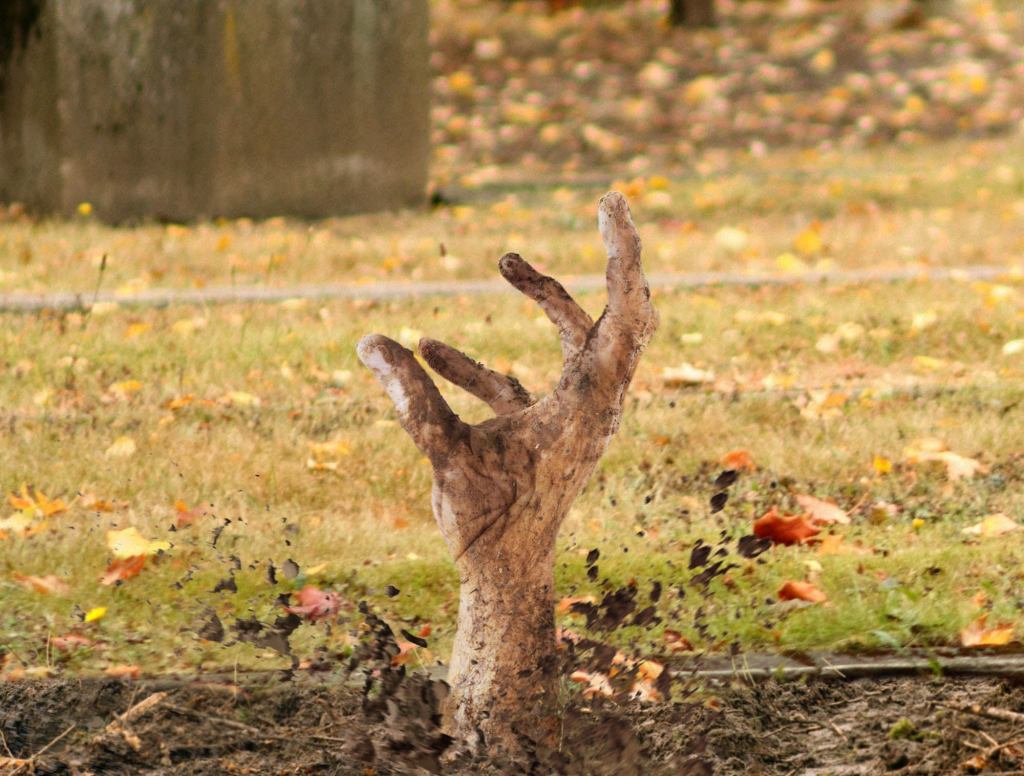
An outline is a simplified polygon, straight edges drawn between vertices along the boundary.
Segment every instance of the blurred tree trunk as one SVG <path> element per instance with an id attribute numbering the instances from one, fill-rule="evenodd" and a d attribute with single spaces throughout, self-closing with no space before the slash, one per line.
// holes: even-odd
<path id="1" fill-rule="evenodd" d="M 716 17 L 714 5 L 714 0 L 670 0 L 669 22 L 672 26 L 695 27 L 710 27 L 716 25 Z"/>

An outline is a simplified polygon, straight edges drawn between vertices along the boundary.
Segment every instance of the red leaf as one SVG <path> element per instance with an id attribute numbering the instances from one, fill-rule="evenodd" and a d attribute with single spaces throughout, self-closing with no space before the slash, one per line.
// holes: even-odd
<path id="1" fill-rule="evenodd" d="M 807 601 L 813 603 L 822 603 L 828 600 L 826 594 L 809 582 L 795 581 L 786 581 L 776 594 L 780 601 L 799 600 Z"/>
<path id="2" fill-rule="evenodd" d="M 323 591 L 312 585 L 307 585 L 296 594 L 297 605 L 286 607 L 287 612 L 303 616 L 313 622 L 337 614 L 341 600 L 336 593 Z"/>
<path id="3" fill-rule="evenodd" d="M 110 565 L 101 579 L 101 584 L 108 586 L 120 581 L 126 580 L 138 575 L 146 564 L 147 555 L 138 555 L 125 558 L 116 558 Z"/>
<path id="4" fill-rule="evenodd" d="M 753 523 L 753 531 L 756 537 L 770 539 L 773 543 L 789 545 L 802 543 L 819 533 L 820 529 L 813 525 L 809 520 L 807 515 L 781 515 L 776 508 L 772 507 L 767 513 Z"/>

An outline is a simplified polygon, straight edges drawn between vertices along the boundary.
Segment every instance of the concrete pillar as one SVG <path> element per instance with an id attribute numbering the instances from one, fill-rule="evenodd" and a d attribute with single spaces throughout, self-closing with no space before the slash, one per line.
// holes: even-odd
<path id="1" fill-rule="evenodd" d="M 202 217 L 291 215 L 313 217 L 414 205 L 423 202 L 429 162 L 428 0 L 0 0 L 0 89 L 0 200 L 24 202 L 36 211 L 70 214 L 80 201 L 90 201 L 99 217 L 113 221 L 147 217 L 186 220 Z"/>

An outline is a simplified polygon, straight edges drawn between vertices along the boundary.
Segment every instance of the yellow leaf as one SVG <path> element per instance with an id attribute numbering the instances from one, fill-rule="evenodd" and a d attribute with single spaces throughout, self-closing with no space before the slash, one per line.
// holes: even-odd
<path id="1" fill-rule="evenodd" d="M 259 407 L 261 404 L 261 400 L 253 394 L 241 391 L 229 391 L 222 399 L 223 403 L 235 406 L 248 407 Z"/>
<path id="2" fill-rule="evenodd" d="M 16 535 L 23 536 L 28 535 L 34 523 L 32 515 L 23 511 L 14 514 L 9 517 L 4 519 L 0 519 L 0 531 L 11 531 Z"/>
<path id="3" fill-rule="evenodd" d="M 874 456 L 872 465 L 876 473 L 880 475 L 890 474 L 893 468 L 893 463 L 890 459 L 877 455 Z"/>
<path id="4" fill-rule="evenodd" d="M 143 388 L 143 383 L 134 379 L 112 383 L 107 390 L 117 398 L 122 400 L 126 400 Z"/>
<path id="5" fill-rule="evenodd" d="M 783 272 L 800 272 L 807 269 L 806 263 L 794 254 L 790 252 L 786 252 L 779 255 L 775 261 L 776 267 Z"/>
<path id="6" fill-rule="evenodd" d="M 1015 339 L 1007 342 L 1002 346 L 1002 355 L 1015 355 L 1020 353 L 1024 353 L 1024 339 Z"/>
<path id="7" fill-rule="evenodd" d="M 88 623 L 100 620 L 104 617 L 107 612 L 107 607 L 99 606 L 101 607 L 95 607 L 89 610 L 85 615 L 84 622 Z"/>
<path id="8" fill-rule="evenodd" d="M 93 205 L 85 200 L 77 205 L 77 210 L 78 214 L 84 217 L 87 217 L 91 215 L 93 211 Z"/>
<path id="9" fill-rule="evenodd" d="M 926 373 L 944 370 L 948 366 L 948 362 L 942 359 L 924 355 L 916 355 L 912 360 L 911 367 L 915 372 L 922 373 Z"/>
<path id="10" fill-rule="evenodd" d="M 749 242 L 749 237 L 748 233 L 741 229 L 729 226 L 724 226 L 715 233 L 714 238 L 717 245 L 733 253 L 738 253 L 745 249 Z"/>
<path id="11" fill-rule="evenodd" d="M 812 225 L 800 233 L 794 240 L 794 248 L 797 252 L 806 256 L 810 256 L 819 253 L 823 247 L 823 242 L 820 233 L 820 229 L 817 225 Z"/>
<path id="12" fill-rule="evenodd" d="M 686 362 L 677 367 L 665 367 L 661 373 L 661 379 L 666 387 L 680 387 L 713 382 L 715 377 L 713 372 L 700 369 Z"/>
<path id="13" fill-rule="evenodd" d="M 934 326 L 939 320 L 938 314 L 931 309 L 930 311 L 922 312 L 914 314 L 911 323 L 911 330 L 915 332 L 919 332 Z"/>
<path id="14" fill-rule="evenodd" d="M 469 97 L 473 95 L 475 84 L 473 76 L 468 72 L 464 70 L 459 70 L 449 76 L 447 80 L 447 84 L 452 93 L 461 96 Z"/>
<path id="15" fill-rule="evenodd" d="M 171 546 L 169 542 L 158 540 L 147 540 L 134 526 L 125 529 L 107 532 L 107 544 L 115 558 L 127 558 L 153 555 L 162 550 L 167 551 Z"/>
<path id="16" fill-rule="evenodd" d="M 152 324 L 141 322 L 129 324 L 124 335 L 126 339 L 133 339 L 138 337 L 147 332 L 152 328 Z"/>
<path id="17" fill-rule="evenodd" d="M 820 49 L 810 60 L 810 65 L 812 70 L 821 75 L 826 75 L 832 72 L 836 63 L 836 57 L 832 49 Z"/>
<path id="18" fill-rule="evenodd" d="M 120 436 L 105 450 L 105 456 L 109 458 L 123 458 L 132 456 L 136 452 L 137 448 L 135 441 L 130 436 Z"/>
<path id="19" fill-rule="evenodd" d="M 977 536 L 984 538 L 997 537 L 1020 529 L 1021 525 L 1002 513 L 995 513 L 986 516 L 979 522 L 972 526 L 963 529 L 962 533 L 966 535 Z"/>

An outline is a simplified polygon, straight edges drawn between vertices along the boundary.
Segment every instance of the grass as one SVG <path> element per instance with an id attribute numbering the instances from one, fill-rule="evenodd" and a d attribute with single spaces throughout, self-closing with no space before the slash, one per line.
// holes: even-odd
<path id="1" fill-rule="evenodd" d="M 1022 265 L 1024 255 L 1020 226 L 1024 217 L 1024 141 L 1017 137 L 972 142 L 957 140 L 918 147 L 824 152 L 777 151 L 763 160 L 725 151 L 701 173 L 665 178 L 656 174 L 629 180 L 604 179 L 567 185 L 526 185 L 512 190 L 487 187 L 455 193 L 457 205 L 428 212 L 361 216 L 307 224 L 280 219 L 112 228 L 86 217 L 70 222 L 12 220 L 0 229 L 0 293 L 37 292 L 58 288 L 93 289 L 102 256 L 108 256 L 103 288 L 127 293 L 148 288 L 246 284 L 278 286 L 297 283 L 406 281 L 493 277 L 495 259 L 507 250 L 519 251 L 558 276 L 603 272 L 604 258 L 594 230 L 594 204 L 610 185 L 627 191 L 646 240 L 649 272 L 724 270 L 741 273 L 786 270 L 982 264 Z M 809 227 L 820 232 L 821 246 L 802 254 L 793 244 Z"/>
<path id="2" fill-rule="evenodd" d="M 403 628 L 432 623 L 431 651 L 442 658 L 451 639 L 458 584 L 429 511 L 430 470 L 397 426 L 387 399 L 354 357 L 354 342 L 369 330 L 415 340 L 414 326 L 516 375 L 532 390 L 544 391 L 560 367 L 556 336 L 531 303 L 512 295 L 385 302 L 133 310 L 103 308 L 95 314 L 6 315 L 0 328 L 1 488 L 11 492 L 28 483 L 70 505 L 29 537 L 9 533 L 0 543 L 0 637 L 11 670 L 26 666 L 93 672 L 120 663 L 152 671 L 287 665 L 279 654 L 247 644 L 216 645 L 195 636 L 211 609 L 224 618 L 279 615 L 278 594 L 310 583 L 340 591 L 349 617 L 364 598 Z M 1024 419 L 1021 355 L 1002 355 L 1003 344 L 1024 335 L 1024 290 L 1012 277 L 1000 285 L 960 283 L 708 290 L 659 294 L 662 323 L 634 383 L 623 428 L 562 529 L 558 594 L 592 594 L 634 578 L 644 590 L 655 579 L 690 592 L 664 626 L 682 631 L 701 648 L 719 648 L 736 639 L 747 648 L 852 648 L 956 642 L 958 630 L 977 615 L 979 590 L 993 622 L 1017 617 L 1022 550 L 1017 540 L 966 541 L 960 530 L 992 512 L 1024 517 L 1024 462 L 1018 429 Z M 714 581 L 704 606 L 709 632 L 697 632 L 687 563 L 692 542 L 749 533 L 751 521 L 773 505 L 792 511 L 796 492 L 832 499 L 854 512 L 838 554 L 782 546 Z M 110 560 L 105 531 L 131 526 L 174 547 L 116 588 L 97 583 Z M 943 472 L 905 463 L 904 447 L 929 435 L 989 467 L 976 478 L 949 484 Z M 707 504 L 723 453 L 748 449 L 759 469 L 740 478 L 725 511 L 712 515 Z M 830 602 L 806 608 L 764 605 L 784 581 L 811 573 Z M 300 654 L 349 648 L 350 628 L 307 624 L 295 636 Z M 714 373 L 715 384 L 673 388 L 661 373 L 684 362 Z M 70 586 L 64 595 L 41 595 L 18 585 L 15 574 L 56 575 Z M 96 645 L 67 656 L 48 644 L 71 632 L 85 633 Z M 486 407 L 446 387 L 455 410 L 474 421 L 486 417 Z M 302 570 L 296 579 L 269 583 L 265 566 L 292 559 Z M 203 513 L 191 527 L 171 532 L 177 499 Z M 339 442 L 323 459 L 337 464 L 336 472 L 311 469 L 312 444 Z M 588 580 L 583 558 L 593 546 L 602 549 L 599 582 Z M 844 327 L 858 335 L 823 353 L 820 340 Z M 107 451 L 120 436 L 134 440 L 135 454 L 118 458 Z M 877 500 L 900 509 L 880 523 L 869 519 Z M 872 466 L 877 455 L 894 461 L 894 472 L 880 476 Z M 233 570 L 238 592 L 211 592 Z M 82 613 L 107 606 L 103 619 L 83 625 Z M 113 512 L 88 507 L 90 495 L 113 503 Z M 586 295 L 583 306 L 599 311 L 601 295 Z M 837 406 L 831 413 L 819 405 L 827 394 Z M 392 600 L 384 592 L 389 583 L 402 591 Z M 657 628 L 646 647 L 661 648 Z"/>

